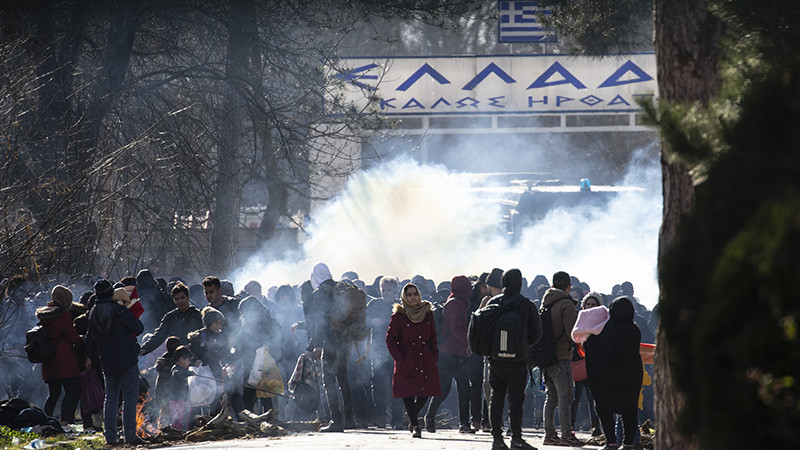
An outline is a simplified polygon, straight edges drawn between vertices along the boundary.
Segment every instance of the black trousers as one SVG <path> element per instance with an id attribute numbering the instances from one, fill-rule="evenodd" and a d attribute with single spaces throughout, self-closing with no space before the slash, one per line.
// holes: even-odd
<path id="1" fill-rule="evenodd" d="M 621 413 L 623 422 L 624 436 L 623 444 L 632 445 L 636 437 L 638 424 L 638 417 L 636 404 L 629 410 Z M 596 405 L 596 411 L 601 423 L 607 443 L 617 443 L 617 438 L 615 430 L 615 422 L 613 413 L 604 409 L 600 405 Z"/>
<path id="2" fill-rule="evenodd" d="M 419 413 L 427 402 L 428 397 L 404 397 L 403 400 L 409 420 L 410 426 L 413 427 L 419 427 L 418 417 Z"/>
<path id="3" fill-rule="evenodd" d="M 488 417 L 484 417 L 483 398 L 484 394 L 483 389 L 483 383 L 484 357 L 474 354 L 469 357 L 468 362 L 469 381 L 470 385 L 469 404 L 471 416 L 471 421 L 481 424 L 488 422 Z"/>
<path id="4" fill-rule="evenodd" d="M 60 420 L 70 424 L 74 423 L 74 417 L 77 405 L 80 398 L 81 388 L 79 376 L 74 378 L 49 379 L 44 381 L 48 384 L 49 395 L 46 401 L 44 411 L 48 416 L 52 416 L 63 387 L 65 395 L 61 405 L 61 415 Z"/>
<path id="5" fill-rule="evenodd" d="M 524 391 L 528 374 L 527 365 L 523 362 L 519 363 L 497 362 L 489 360 L 490 382 L 492 391 L 489 415 L 492 429 L 492 434 L 496 441 L 503 438 L 502 419 L 506 395 L 509 400 L 509 422 L 513 440 L 522 439 L 522 408 L 524 400 Z"/>
<path id="6" fill-rule="evenodd" d="M 339 334 L 333 331 L 323 345 L 323 380 L 332 420 L 341 424 L 343 412 L 345 422 L 354 422 L 352 393 L 348 373 L 348 362 L 352 349 L 352 342 Z M 342 404 L 340 409 L 339 394 L 341 389 Z"/>

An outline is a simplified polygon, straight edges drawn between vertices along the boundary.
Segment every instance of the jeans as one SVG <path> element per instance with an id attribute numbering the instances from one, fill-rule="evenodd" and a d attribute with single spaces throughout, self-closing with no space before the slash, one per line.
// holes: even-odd
<path id="1" fill-rule="evenodd" d="M 557 432 L 555 426 L 555 409 L 559 406 L 559 421 L 562 433 L 561 438 L 568 438 L 572 433 L 571 420 L 572 422 L 571 406 L 573 399 L 573 381 L 570 360 L 560 360 L 544 369 L 544 377 L 546 389 L 546 397 L 544 407 L 544 424 L 546 436 L 556 436 Z"/>
<path id="2" fill-rule="evenodd" d="M 489 381 L 492 389 L 491 400 L 489 411 L 492 434 L 495 440 L 502 440 L 503 436 L 502 420 L 505 400 L 507 394 L 509 401 L 509 423 L 512 434 L 512 440 L 518 440 L 522 438 L 522 408 L 525 396 L 524 391 L 528 376 L 527 365 L 522 363 L 494 362 L 490 360 L 489 365 L 490 374 Z"/>
<path id="3" fill-rule="evenodd" d="M 137 440 L 136 429 L 136 407 L 139 390 L 139 379 L 138 366 L 135 364 L 121 374 L 115 375 L 104 373 L 105 383 L 104 422 L 104 436 L 108 444 L 114 444 L 118 442 L 117 416 L 120 393 L 122 394 L 123 409 L 122 413 L 123 431 L 126 442 L 132 442 Z"/>
<path id="4" fill-rule="evenodd" d="M 457 387 L 459 418 L 460 425 L 463 427 L 470 427 L 469 414 L 469 386 L 467 358 L 450 354 L 442 353 L 438 361 L 439 377 L 442 395 L 433 398 L 426 414 L 426 424 L 430 423 L 433 424 L 437 413 L 440 406 L 450 393 L 453 378 L 455 378 Z"/>
<path id="5" fill-rule="evenodd" d="M 74 417 L 76 409 L 81 392 L 80 378 L 74 376 L 73 378 L 51 379 L 45 381 L 49 389 L 49 395 L 46 401 L 44 411 L 48 416 L 52 416 L 63 386 L 65 395 L 61 407 L 61 413 L 60 420 L 69 424 L 74 423 Z"/>

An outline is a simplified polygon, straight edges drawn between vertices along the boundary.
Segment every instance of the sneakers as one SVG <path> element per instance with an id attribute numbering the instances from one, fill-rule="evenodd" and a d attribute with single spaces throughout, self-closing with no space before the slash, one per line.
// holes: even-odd
<path id="1" fill-rule="evenodd" d="M 543 441 L 543 445 L 552 445 L 559 446 L 561 445 L 561 441 L 558 437 L 557 435 L 546 435 Z"/>
<path id="2" fill-rule="evenodd" d="M 510 448 L 513 449 L 533 450 L 537 450 L 536 448 L 520 438 L 521 439 L 512 439 L 511 442 Z"/>
<path id="3" fill-rule="evenodd" d="M 415 426 L 412 430 L 412 438 L 421 438 L 421 430 L 419 426 Z"/>
<path id="4" fill-rule="evenodd" d="M 509 450 L 509 447 L 505 444 L 504 440 L 500 439 L 501 440 L 494 440 L 492 446 L 492 450 Z"/>
<path id="5" fill-rule="evenodd" d="M 471 424 L 470 423 L 472 429 L 476 432 L 481 431 L 480 421 L 472 421 Z"/>
<path id="6" fill-rule="evenodd" d="M 618 444 L 614 443 L 608 443 L 610 444 L 606 444 L 601 450 L 616 450 L 619 448 Z"/>
<path id="7" fill-rule="evenodd" d="M 459 429 L 459 432 L 463 434 L 475 434 L 475 430 L 469 425 L 461 425 Z"/>
<path id="8" fill-rule="evenodd" d="M 585 444 L 584 443 L 575 437 L 574 433 L 571 433 L 570 435 L 565 438 L 563 437 L 561 438 L 561 442 L 559 445 L 563 446 L 576 447 L 581 447 Z"/>

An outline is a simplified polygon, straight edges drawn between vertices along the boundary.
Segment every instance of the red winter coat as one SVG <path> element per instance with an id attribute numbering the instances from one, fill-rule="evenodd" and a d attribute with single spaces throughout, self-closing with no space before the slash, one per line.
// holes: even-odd
<path id="1" fill-rule="evenodd" d="M 437 362 L 439 354 L 436 339 L 436 333 L 433 315 L 430 311 L 420 323 L 412 323 L 405 314 L 402 305 L 395 305 L 395 311 L 391 317 L 386 337 L 386 341 L 388 349 L 395 362 L 394 367 L 392 390 L 393 397 L 398 398 L 415 396 L 420 397 L 433 397 L 441 395 Z"/>
<path id="2" fill-rule="evenodd" d="M 68 310 L 59 307 L 47 306 L 37 310 L 36 316 L 45 327 L 49 339 L 56 347 L 56 355 L 53 359 L 42 364 L 42 376 L 43 380 L 54 379 L 71 378 L 80 376 L 74 345 L 81 341 L 81 337 L 74 329 L 72 317 Z"/>

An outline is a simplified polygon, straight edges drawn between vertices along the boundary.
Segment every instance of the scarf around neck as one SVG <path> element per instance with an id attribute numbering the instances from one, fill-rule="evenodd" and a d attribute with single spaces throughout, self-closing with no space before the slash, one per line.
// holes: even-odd
<path id="1" fill-rule="evenodd" d="M 428 301 L 421 301 L 421 303 L 415 307 L 412 306 L 403 299 L 402 304 L 404 308 L 404 313 L 409 319 L 413 323 L 419 323 L 423 321 L 427 314 L 432 308 L 432 304 Z"/>

